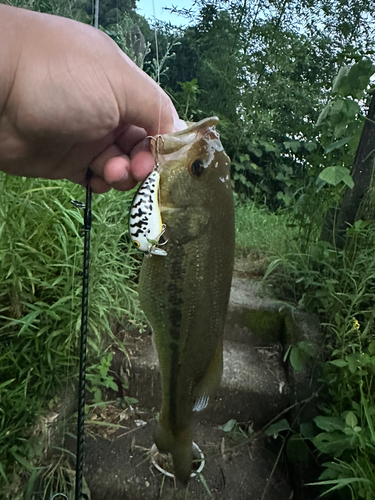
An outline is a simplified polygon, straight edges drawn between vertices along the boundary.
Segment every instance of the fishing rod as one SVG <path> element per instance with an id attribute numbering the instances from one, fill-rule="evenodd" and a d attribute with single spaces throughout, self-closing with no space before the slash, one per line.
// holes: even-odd
<path id="1" fill-rule="evenodd" d="M 85 401 L 86 379 L 87 351 L 88 315 L 89 279 L 90 249 L 90 242 L 92 219 L 91 203 L 92 197 L 92 191 L 90 183 L 92 172 L 88 169 L 86 191 L 86 200 L 84 204 L 75 200 L 71 200 L 72 204 L 77 208 L 84 208 L 84 226 L 83 224 L 84 236 L 83 271 L 82 286 L 81 313 L 80 347 L 79 352 L 79 366 L 78 399 L 77 432 L 76 457 L 75 480 L 75 500 L 82 500 L 83 474 L 84 443 L 85 433 Z M 99 11 L 99 0 L 95 0 L 94 11 L 94 27 L 98 29 Z M 51 496 L 50 500 L 69 499 L 65 494 L 58 493 Z"/>
<path id="2" fill-rule="evenodd" d="M 86 378 L 87 351 L 88 315 L 89 281 L 90 247 L 90 242 L 92 219 L 91 203 L 92 195 L 92 191 L 90 183 L 92 173 L 89 169 L 87 176 L 86 195 L 85 203 L 75 200 L 70 201 L 77 208 L 84 209 L 84 222 L 83 226 L 84 236 L 83 266 L 82 275 L 81 321 L 79 356 L 78 404 L 77 427 L 76 461 L 75 480 L 75 495 L 74 500 L 82 500 L 83 472 L 84 438 L 85 400 Z M 61 500 L 59 499 L 71 500 L 67 495 L 59 492 L 51 495 L 50 500 Z"/>
<path id="3" fill-rule="evenodd" d="M 75 500 L 81 500 L 82 496 L 83 472 L 84 434 L 85 404 L 86 371 L 87 357 L 88 309 L 89 285 L 90 242 L 92 217 L 91 206 L 92 190 L 90 184 L 91 172 L 88 176 L 86 190 L 86 199 L 84 215 L 84 243 L 83 266 L 82 291 L 81 314 L 81 322 L 79 364 L 78 401 L 77 434 L 76 465 L 75 490 Z"/>
<path id="4" fill-rule="evenodd" d="M 92 172 L 88 169 L 86 191 L 86 200 L 84 210 L 84 243 L 83 266 L 82 291 L 81 312 L 81 322 L 79 364 L 78 399 L 77 434 L 76 462 L 75 479 L 75 500 L 81 500 L 82 496 L 83 476 L 84 441 L 85 435 L 84 431 L 85 409 L 86 374 L 87 356 L 88 311 L 89 283 L 90 247 L 90 242 L 92 219 L 91 205 L 92 191 L 90 183 Z M 98 30 L 99 12 L 99 0 L 95 0 L 94 9 L 94 27 Z"/>
<path id="5" fill-rule="evenodd" d="M 90 182 L 92 173 L 89 169 L 87 176 L 86 197 L 84 212 L 84 226 L 83 224 L 84 236 L 83 271 L 82 284 L 81 319 L 79 363 L 78 397 L 77 434 L 76 462 L 75 479 L 75 500 L 81 500 L 82 496 L 83 476 L 84 443 L 85 435 L 85 401 L 86 379 L 87 351 L 88 315 L 89 281 L 90 249 L 90 243 L 92 219 L 91 205 L 92 195 L 92 191 Z M 98 30 L 99 10 L 99 0 L 95 0 L 94 11 L 94 27 Z"/>

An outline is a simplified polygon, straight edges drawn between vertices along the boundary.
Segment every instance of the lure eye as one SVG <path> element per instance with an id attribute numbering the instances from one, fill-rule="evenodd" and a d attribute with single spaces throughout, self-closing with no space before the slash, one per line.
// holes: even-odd
<path id="1" fill-rule="evenodd" d="M 135 245 L 139 248 L 140 247 L 140 243 L 136 240 L 134 240 Z"/>
<path id="2" fill-rule="evenodd" d="M 203 161 L 199 159 L 198 159 L 194 161 L 191 166 L 191 171 L 192 175 L 198 178 L 202 175 L 205 169 L 205 167 Z"/>

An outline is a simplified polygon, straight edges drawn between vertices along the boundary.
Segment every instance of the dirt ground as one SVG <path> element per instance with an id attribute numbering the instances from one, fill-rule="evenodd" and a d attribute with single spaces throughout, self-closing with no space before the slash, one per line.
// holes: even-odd
<path id="1" fill-rule="evenodd" d="M 228 500 L 289 500 L 293 495 L 283 464 L 277 462 L 277 457 L 270 449 L 265 437 L 256 432 L 247 437 L 234 433 L 227 433 L 207 422 L 196 422 L 194 438 L 206 457 L 201 479 L 192 478 L 186 489 L 176 485 L 173 479 L 165 476 L 152 465 L 150 451 L 155 423 L 155 414 L 133 407 L 125 410 L 118 409 L 119 414 L 123 414 L 123 430 L 89 424 L 85 450 L 85 477 L 91 493 L 91 500 L 109 500 L 188 499 L 201 500 L 210 498 Z M 117 409 L 113 408 L 112 420 Z M 109 415 L 103 415 L 108 421 Z M 97 419 L 102 420 L 99 413 Z"/>

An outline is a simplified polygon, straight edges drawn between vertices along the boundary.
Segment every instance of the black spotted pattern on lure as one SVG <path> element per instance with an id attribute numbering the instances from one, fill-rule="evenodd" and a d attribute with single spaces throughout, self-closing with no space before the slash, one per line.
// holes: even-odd
<path id="1" fill-rule="evenodd" d="M 134 198 L 130 212 L 129 223 L 129 230 L 131 238 L 140 251 L 152 254 L 164 256 L 168 254 L 158 246 L 160 238 L 164 231 L 159 206 L 159 197 L 160 175 L 155 169 L 145 180 L 141 185 Z"/>

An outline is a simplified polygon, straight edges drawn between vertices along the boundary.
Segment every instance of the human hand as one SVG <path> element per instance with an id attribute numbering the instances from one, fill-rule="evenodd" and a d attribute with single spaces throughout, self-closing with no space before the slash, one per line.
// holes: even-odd
<path id="1" fill-rule="evenodd" d="M 76 183 L 85 184 L 89 168 L 92 172 L 91 185 L 94 192 L 106 192 L 112 187 L 121 190 L 131 189 L 152 170 L 154 163 L 146 136 L 174 132 L 184 126 L 170 100 L 160 87 L 131 61 L 107 35 L 89 26 L 68 19 L 0 5 L 0 44 L 3 53 L 0 66 L 0 169 L 10 174 L 55 179 L 66 178 Z"/>

